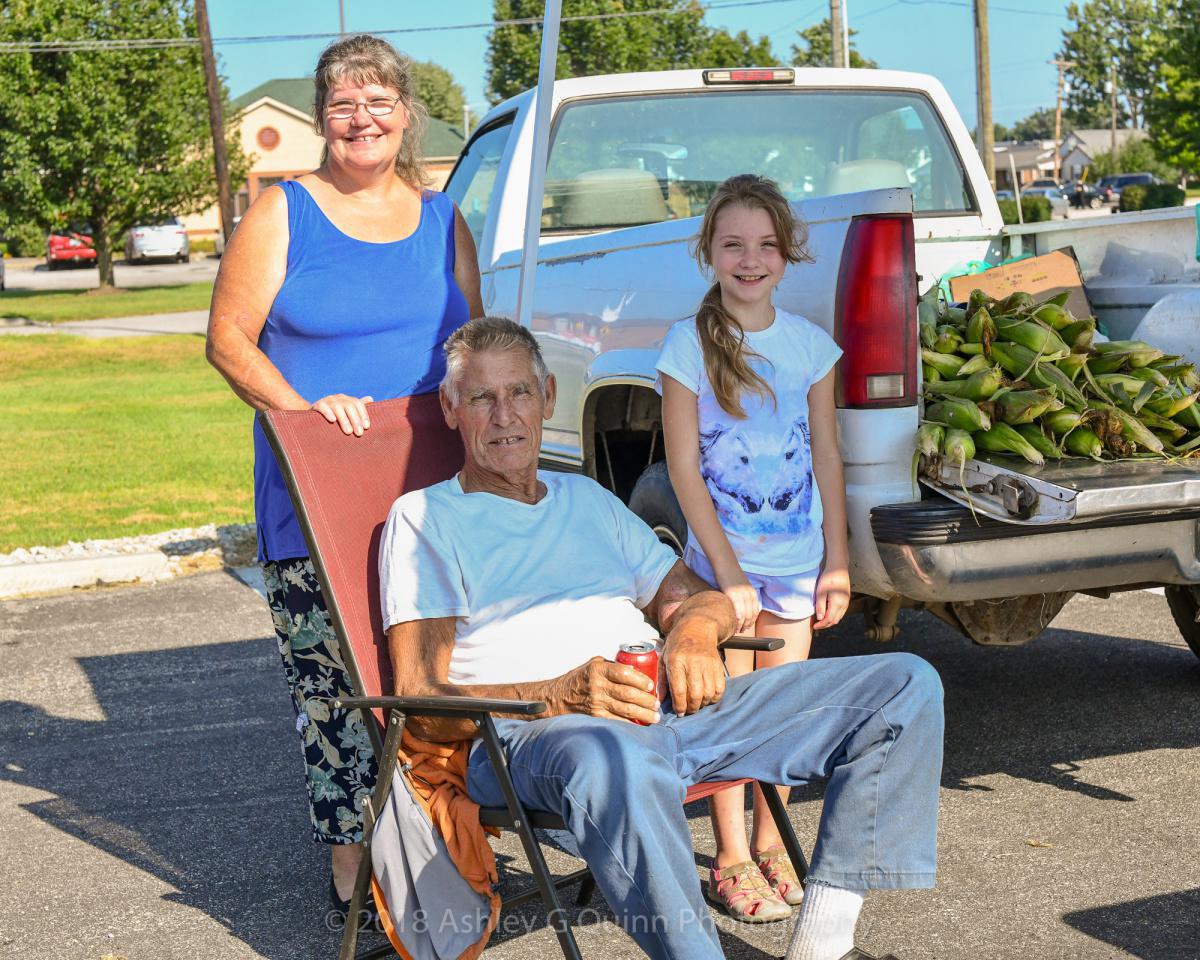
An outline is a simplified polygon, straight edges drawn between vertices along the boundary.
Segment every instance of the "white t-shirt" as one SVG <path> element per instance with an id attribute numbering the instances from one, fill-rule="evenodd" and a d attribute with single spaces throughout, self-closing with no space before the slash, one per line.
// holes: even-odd
<path id="1" fill-rule="evenodd" d="M 428 488 L 401 496 L 392 507 L 382 537 L 379 563 L 384 627 L 419 619 L 456 617 L 456 632 L 448 679 L 457 685 L 527 682 L 557 677 L 598 655 L 612 660 L 623 643 L 658 640 L 658 634 L 639 611 L 650 602 L 677 558 L 625 504 L 588 477 L 539 471 L 548 492 L 536 505 L 485 493 L 464 493 L 457 476 Z"/>
<path id="2" fill-rule="evenodd" d="M 842 351 L 825 331 L 803 318 L 776 308 L 775 321 L 766 330 L 746 333 L 746 345 L 763 359 L 750 360 L 752 366 L 774 390 L 777 404 L 749 393 L 742 396 L 746 419 L 738 419 L 720 408 L 706 373 L 694 317 L 677 323 L 668 330 L 656 367 L 697 395 L 701 472 L 723 528 L 743 570 L 770 575 L 782 575 L 815 569 L 824 555 L 821 498 L 812 473 L 808 399 L 809 389 L 831 370 Z M 689 529 L 689 546 L 703 553 L 693 533 Z M 661 394 L 661 376 L 656 386 Z"/>

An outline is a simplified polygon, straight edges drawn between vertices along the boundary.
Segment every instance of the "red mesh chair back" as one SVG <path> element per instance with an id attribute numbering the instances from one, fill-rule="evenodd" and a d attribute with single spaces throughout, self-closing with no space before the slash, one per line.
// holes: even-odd
<path id="1" fill-rule="evenodd" d="M 369 407 L 370 426 L 361 437 L 348 436 L 315 411 L 263 411 L 258 416 L 289 489 L 357 696 L 390 695 L 394 689 L 379 599 L 378 552 L 382 528 L 392 504 L 401 494 L 448 479 L 462 467 L 463 451 L 459 434 L 446 426 L 436 393 L 372 403 Z"/>

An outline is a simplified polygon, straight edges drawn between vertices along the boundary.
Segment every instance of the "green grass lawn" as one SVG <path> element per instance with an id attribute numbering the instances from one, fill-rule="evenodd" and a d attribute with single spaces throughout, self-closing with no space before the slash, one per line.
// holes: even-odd
<path id="1" fill-rule="evenodd" d="M 212 294 L 213 282 L 200 282 L 176 286 L 118 289 L 101 293 L 95 290 L 42 292 L 38 291 L 7 291 L 0 293 L 0 317 L 25 317 L 32 320 L 55 323 L 64 321 L 102 319 L 151 314 L 178 312 L 208 309 Z"/>
<path id="2" fill-rule="evenodd" d="M 186 336 L 97 339 L 51 335 L 0 338 L 0 407 L 11 412 L 0 425 L 3 482 L 0 486 L 0 553 L 22 546 L 55 545 L 71 540 L 127 536 L 210 523 L 248 522 L 252 517 L 252 470 L 251 413 L 204 358 L 204 339 Z"/>

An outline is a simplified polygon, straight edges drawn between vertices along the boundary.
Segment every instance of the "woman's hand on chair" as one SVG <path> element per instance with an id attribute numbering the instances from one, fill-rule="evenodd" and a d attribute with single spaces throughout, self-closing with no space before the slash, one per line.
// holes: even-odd
<path id="1" fill-rule="evenodd" d="M 345 435 L 361 436 L 370 425 L 369 415 L 365 406 L 374 400 L 369 396 L 359 398 L 343 394 L 335 394 L 324 397 L 313 403 L 311 408 L 322 414 L 328 422 L 338 424 Z"/>

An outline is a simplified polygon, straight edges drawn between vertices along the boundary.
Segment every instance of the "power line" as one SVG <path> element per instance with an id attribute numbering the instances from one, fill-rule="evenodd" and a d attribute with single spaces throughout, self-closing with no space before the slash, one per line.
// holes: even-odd
<path id="1" fill-rule="evenodd" d="M 35 53 L 159 49 L 198 46 L 198 38 L 183 37 L 165 38 L 147 38 L 27 41 L 0 42 L 0 53 L 30 52 Z M 481 29 L 509 26 L 535 26 L 543 22 L 541 16 L 496 21 L 373 30 L 363 32 L 378 36 Z M 340 36 L 339 32 L 321 32 L 317 33 L 221 37 L 212 38 L 215 45 L 228 45 L 330 39 Z M 697 8 L 662 7 L 648 10 L 562 16 L 560 23 L 622 19 L 642 16 L 687 15 Z M 796 3 L 800 0 L 716 0 L 698 7 L 701 13 L 717 10 Z"/>

